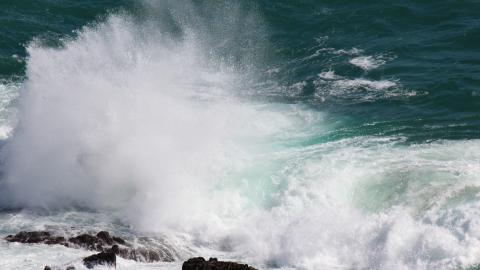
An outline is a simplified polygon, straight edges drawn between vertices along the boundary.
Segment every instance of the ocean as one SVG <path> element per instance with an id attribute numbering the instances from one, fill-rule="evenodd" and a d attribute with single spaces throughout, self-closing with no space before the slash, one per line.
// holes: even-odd
<path id="1" fill-rule="evenodd" d="M 47 230 L 63 236 L 105 230 L 136 243 L 145 243 L 171 250 L 176 262 L 144 263 L 118 259 L 117 269 L 181 269 L 182 260 L 199 256 L 244 262 L 261 269 L 476 269 L 480 262 L 480 1 L 438 1 L 230 0 L 207 1 L 195 0 L 40 0 L 2 0 L 0 10 L 0 239 L 23 230 Z M 0 269 L 42 269 L 46 265 L 60 266 L 71 264 L 82 270 L 81 258 L 92 252 L 56 246 L 18 244 L 0 240 Z"/>

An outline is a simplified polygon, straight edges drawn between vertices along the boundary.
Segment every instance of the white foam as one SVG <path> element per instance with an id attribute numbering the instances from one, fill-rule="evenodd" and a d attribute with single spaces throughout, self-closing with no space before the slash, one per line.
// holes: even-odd
<path id="1" fill-rule="evenodd" d="M 383 59 L 379 57 L 375 58 L 372 56 L 360 56 L 358 57 L 353 58 L 348 62 L 351 64 L 361 68 L 361 69 L 366 70 L 370 70 L 375 69 L 386 63 L 387 62 Z"/>
<path id="2" fill-rule="evenodd" d="M 331 80 L 339 79 L 342 77 L 338 75 L 332 70 L 328 70 L 330 71 L 325 71 L 318 74 L 318 77 L 322 79 Z"/>
<path id="3" fill-rule="evenodd" d="M 397 98 L 405 98 L 418 95 L 416 91 L 405 89 L 394 80 L 379 80 L 379 81 L 362 78 L 349 79 L 335 74 L 333 71 L 321 73 L 314 82 L 316 90 L 315 96 L 322 101 L 324 101 L 329 98 L 348 100 L 351 102 L 369 102 L 377 100 Z"/>
<path id="4" fill-rule="evenodd" d="M 271 75 L 276 74 L 280 72 L 280 68 L 270 68 L 272 69 L 268 69 L 265 73 L 269 75 L 269 76 L 273 76 Z"/>
<path id="5" fill-rule="evenodd" d="M 259 223 L 269 228 L 278 238 L 266 238 L 264 243 L 275 242 L 284 243 L 284 248 L 271 250 L 269 255 L 276 260 L 291 262 L 298 267 L 309 269 L 332 268 L 402 269 L 445 268 L 470 264 L 479 260 L 469 254 L 478 241 L 478 236 L 468 239 L 458 235 L 460 226 L 465 220 L 478 220 L 471 215 L 467 218 L 456 221 L 454 225 L 441 221 L 447 216 L 453 221 L 458 214 L 452 209 L 445 213 L 444 207 L 450 199 L 459 195 L 465 186 L 474 185 L 475 176 L 480 166 L 471 166 L 471 160 L 478 160 L 479 156 L 475 152 L 480 145 L 478 141 L 462 143 L 451 143 L 406 147 L 394 147 L 390 142 L 366 139 L 358 139 L 312 147 L 307 154 L 303 151 L 300 164 L 291 156 L 292 164 L 286 163 L 285 168 L 295 168 L 297 173 L 287 176 L 289 185 L 281 204 L 270 212 L 268 218 L 263 218 Z M 466 143 L 471 150 L 464 156 L 458 154 Z M 476 209 L 476 202 L 465 204 L 469 210 Z M 423 186 L 422 181 L 430 179 L 429 185 Z M 429 221 L 423 217 L 432 215 Z M 469 233 L 477 230 L 472 228 Z"/>
<path id="6" fill-rule="evenodd" d="M 349 88 L 349 89 L 353 88 L 364 87 L 377 90 L 383 90 L 391 88 L 396 86 L 397 84 L 395 82 L 387 80 L 374 81 L 372 80 L 358 78 L 356 79 L 348 79 L 335 81 L 334 84 L 335 87 L 344 88 Z"/>
<path id="7" fill-rule="evenodd" d="M 330 54 L 339 55 L 346 55 L 350 56 L 351 55 L 357 55 L 363 52 L 363 50 L 355 48 L 349 49 L 338 49 L 331 47 L 323 47 L 316 49 L 314 53 L 308 56 L 303 58 L 302 60 L 308 60 L 316 58 L 321 55 L 326 53 Z M 326 38 L 323 42 L 317 41 L 320 44 L 315 47 L 319 47 L 325 44 Z"/>
<path id="8" fill-rule="evenodd" d="M 288 91 L 291 96 L 297 96 L 301 94 L 301 93 L 307 85 L 307 83 L 306 81 L 303 81 L 295 83 L 290 86 Z"/>
<path id="9" fill-rule="evenodd" d="M 344 49 L 334 50 L 333 52 L 334 54 L 349 55 L 357 55 L 364 52 L 362 51 L 364 50 L 353 47 L 355 48 L 349 49 Z"/>

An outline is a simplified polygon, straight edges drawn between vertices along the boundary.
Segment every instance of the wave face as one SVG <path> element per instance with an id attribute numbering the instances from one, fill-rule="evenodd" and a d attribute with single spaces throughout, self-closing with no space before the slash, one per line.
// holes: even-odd
<path id="1" fill-rule="evenodd" d="M 429 50 L 407 38 L 409 26 L 389 23 L 399 14 L 437 27 L 435 17 L 417 18 L 416 12 L 426 12 L 429 4 L 386 6 L 379 4 L 341 6 L 304 1 L 294 7 L 286 1 L 209 2 L 173 1 L 146 1 L 114 11 L 70 35 L 56 39 L 55 45 L 38 36 L 26 46 L 26 57 L 18 56 L 25 69 L 14 67 L 19 78 L 0 81 L 0 135 L 9 139 L 2 140 L 3 173 L 0 183 L 0 206 L 14 210 L 0 214 L 0 236 L 21 229 L 91 230 L 106 229 L 125 235 L 159 235 L 174 248 L 179 260 L 198 255 L 240 260 L 267 269 L 447 269 L 466 268 L 479 264 L 480 218 L 479 201 L 480 145 L 476 112 L 478 96 L 471 91 L 468 77 L 458 82 L 457 93 L 432 79 L 436 70 L 426 71 L 430 65 L 406 49 Z M 9 258 L 6 268 L 39 269 L 37 264 L 22 265 L 16 254 L 33 254 L 30 260 L 38 262 L 52 253 L 58 259 L 59 249 L 11 248 L 0 242 L 0 251 Z M 429 27 L 418 29 L 420 33 L 431 31 L 440 48 L 445 42 Z M 148 266 L 120 261 L 123 269 L 140 269 Z M 362 32 L 352 36 L 353 26 L 338 18 L 349 18 Z M 437 13 L 455 20 L 449 9 L 438 8 Z M 372 23 L 366 19 L 380 11 L 385 17 Z M 456 45 L 464 37 L 444 36 Z M 458 71 L 471 69 L 469 62 L 463 62 Z M 66 252 L 69 261 L 78 255 Z M 425 76 L 425 85 L 418 81 L 418 76 Z M 375 27 L 377 40 L 371 41 Z"/>

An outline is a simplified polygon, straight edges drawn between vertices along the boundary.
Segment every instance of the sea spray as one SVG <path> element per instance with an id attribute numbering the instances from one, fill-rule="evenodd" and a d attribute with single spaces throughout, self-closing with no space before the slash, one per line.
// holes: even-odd
<path id="1" fill-rule="evenodd" d="M 223 71 L 222 59 L 218 59 L 219 66 L 214 66 L 214 59 L 202 45 L 198 35 L 189 34 L 191 30 L 186 25 L 181 38 L 175 39 L 170 34 L 157 31 L 149 21 L 140 25 L 125 15 L 113 15 L 105 22 L 82 30 L 74 40 L 67 40 L 62 48 L 45 48 L 34 43 L 29 46 L 29 58 L 21 103 L 20 122 L 13 139 L 8 148 L 8 181 L 18 203 L 34 206 L 58 206 L 73 204 L 85 204 L 91 206 L 104 203 L 114 205 L 131 196 L 135 196 L 138 187 L 156 191 L 152 195 L 168 204 L 169 194 L 157 194 L 157 189 L 151 186 L 158 182 L 163 182 L 161 190 L 171 191 L 185 184 L 184 190 L 201 187 L 202 175 L 209 175 L 210 167 L 221 166 L 220 160 L 227 147 L 228 143 L 256 110 L 235 101 L 233 90 L 242 88 L 240 75 L 233 70 Z M 243 122 L 235 118 L 238 113 Z M 190 201 L 196 197 L 188 195 Z"/>
<path id="2" fill-rule="evenodd" d="M 259 151 L 257 145 L 262 145 L 267 138 L 281 130 L 295 129 L 294 117 L 286 116 L 280 111 L 261 104 L 254 104 L 237 98 L 238 91 L 248 89 L 255 57 L 240 49 L 233 59 L 222 55 L 232 45 L 228 38 L 243 36 L 234 19 L 243 19 L 242 26 L 249 18 L 244 16 L 240 17 L 235 7 L 232 12 L 224 9 L 222 15 L 227 21 L 221 27 L 237 26 L 231 33 L 225 30 L 217 38 L 204 31 L 208 28 L 200 22 L 185 22 L 193 14 L 188 14 L 174 22 L 179 29 L 149 19 L 144 22 L 136 21 L 126 14 L 111 15 L 105 22 L 83 28 L 74 39 L 66 39 L 60 48 L 45 47 L 41 42 L 33 42 L 28 49 L 27 79 L 23 85 L 20 103 L 19 123 L 6 149 L 6 178 L 3 182 L 2 199 L 4 206 L 41 207 L 49 209 L 64 209 L 77 206 L 119 212 L 123 219 L 138 230 L 159 231 L 175 228 L 179 233 L 202 229 L 201 239 L 212 241 L 228 236 L 228 226 L 218 221 L 237 213 L 249 203 L 251 195 L 230 187 L 240 187 L 245 184 L 225 184 L 224 179 L 253 161 L 250 153 Z M 215 23 L 219 23 L 219 15 L 214 13 Z M 242 39 L 253 44 L 259 40 Z M 221 42 L 221 47 L 215 47 L 214 41 Z M 171 1 L 170 7 L 179 5 Z M 261 24 L 253 30 L 261 29 Z"/>

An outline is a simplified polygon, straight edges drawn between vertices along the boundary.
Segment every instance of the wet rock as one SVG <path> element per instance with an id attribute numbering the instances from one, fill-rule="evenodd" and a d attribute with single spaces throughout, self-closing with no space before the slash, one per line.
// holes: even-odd
<path id="1" fill-rule="evenodd" d="M 44 269 L 45 270 L 52 270 L 49 266 L 45 266 Z"/>
<path id="2" fill-rule="evenodd" d="M 75 237 L 69 238 L 68 241 L 80 247 L 81 247 L 92 250 L 98 250 L 99 245 L 101 246 L 102 243 L 100 239 L 94 236 L 87 234 L 82 234 Z"/>
<path id="3" fill-rule="evenodd" d="M 101 240 L 106 243 L 106 244 L 111 245 L 115 242 L 114 241 L 108 232 L 105 231 L 101 231 L 96 234 L 97 238 Z"/>
<path id="4" fill-rule="evenodd" d="M 211 258 L 207 261 L 202 257 L 195 257 L 197 258 L 192 258 L 184 262 L 182 266 L 182 270 L 256 270 L 255 268 L 251 267 L 246 264 L 241 264 L 233 262 L 218 261 L 216 258 Z"/>
<path id="5" fill-rule="evenodd" d="M 123 239 L 122 238 L 113 236 L 112 238 L 114 242 L 115 242 L 122 245 L 127 245 L 127 242 Z"/>
<path id="6" fill-rule="evenodd" d="M 82 248 L 99 252 L 113 253 L 125 259 L 133 260 L 141 262 L 156 262 L 161 261 L 170 262 L 174 261 L 175 257 L 171 250 L 164 245 L 156 243 L 154 240 L 148 241 L 148 239 L 139 238 L 139 242 L 142 242 L 135 249 L 132 244 L 119 237 L 113 236 L 108 232 L 104 231 L 100 231 L 96 235 L 86 234 L 81 234 L 67 239 L 61 236 L 55 236 L 48 232 L 44 231 L 24 232 L 23 231 L 15 235 L 10 235 L 5 238 L 9 242 L 32 243 L 54 245 L 62 245 L 71 248 Z"/>
<path id="7" fill-rule="evenodd" d="M 43 242 L 46 244 L 51 245 L 61 245 L 65 244 L 66 240 L 64 237 L 51 237 L 47 239 Z"/>
<path id="8" fill-rule="evenodd" d="M 87 257 L 83 259 L 83 264 L 89 269 L 91 269 L 98 265 L 112 266 L 116 266 L 116 257 L 115 253 L 111 252 L 100 252 L 102 253 L 95 254 Z"/>
<path id="9" fill-rule="evenodd" d="M 96 236 L 88 234 L 82 234 L 75 237 L 69 238 L 69 242 L 80 247 L 86 248 L 92 250 L 103 251 L 107 246 L 111 246 L 115 244 L 128 245 L 126 241 L 119 237 L 112 237 L 107 231 L 101 231 L 96 234 Z"/>
<path id="10" fill-rule="evenodd" d="M 65 238 L 63 237 L 53 236 L 49 233 L 51 232 L 42 231 L 38 231 L 28 232 L 23 231 L 15 235 L 10 235 L 5 238 L 6 240 L 10 242 L 29 243 L 42 243 L 50 245 L 64 244 L 65 242 Z"/>
<path id="11" fill-rule="evenodd" d="M 23 231 L 15 235 L 10 235 L 5 238 L 8 242 L 31 243 L 42 243 L 50 239 L 51 237 L 50 233 L 45 231 L 39 231 L 27 232 Z"/>

